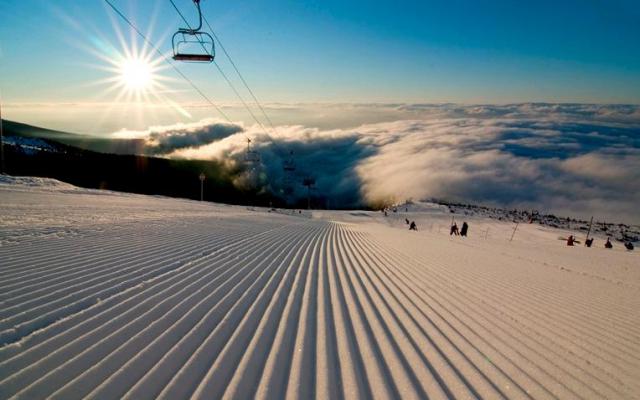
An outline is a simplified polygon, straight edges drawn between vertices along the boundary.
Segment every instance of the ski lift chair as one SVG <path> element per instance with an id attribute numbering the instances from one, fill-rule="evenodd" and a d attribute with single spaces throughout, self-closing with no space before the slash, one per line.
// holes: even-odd
<path id="1" fill-rule="evenodd" d="M 295 165 L 293 158 L 293 151 L 291 151 L 288 159 L 284 161 L 283 166 L 285 173 L 292 173 L 296 170 Z"/>
<path id="2" fill-rule="evenodd" d="M 202 25 L 202 13 L 200 7 L 200 0 L 193 0 L 198 12 L 199 18 L 199 25 L 195 28 L 180 28 L 172 37 L 173 59 L 177 61 L 190 62 L 206 62 L 210 63 L 214 61 L 215 55 L 215 47 L 213 37 L 207 32 L 201 31 Z"/>
<path id="3" fill-rule="evenodd" d="M 172 39 L 173 53 L 173 59 L 177 61 L 192 62 L 205 62 L 209 63 L 213 62 L 215 55 L 215 49 L 213 39 L 207 32 L 189 32 L 191 31 L 181 29 L 173 35 Z M 199 46 L 201 46 L 201 51 L 197 51 Z"/>

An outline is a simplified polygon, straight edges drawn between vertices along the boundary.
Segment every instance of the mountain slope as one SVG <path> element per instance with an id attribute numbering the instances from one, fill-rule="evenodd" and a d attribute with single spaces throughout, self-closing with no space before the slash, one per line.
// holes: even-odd
<path id="1" fill-rule="evenodd" d="M 0 344 L 0 398 L 153 398 L 176 399 L 255 398 L 348 399 L 357 398 L 506 399 L 637 399 L 640 394 L 640 272 L 637 253 L 615 248 L 567 246 L 557 240 L 558 230 L 532 225 L 523 226 L 513 241 L 509 241 L 512 224 L 480 218 L 472 222 L 468 238 L 452 237 L 440 225 L 448 226 L 450 212 L 400 212 L 394 224 L 380 212 L 323 212 L 286 215 L 231 206 L 73 188 L 29 180 L 26 185 L 0 185 L 0 204 L 5 222 L 0 229 Z M 409 232 L 401 218 L 420 220 L 421 231 Z M 493 234 L 486 238 L 479 233 L 490 226 Z"/>
<path id="2" fill-rule="evenodd" d="M 4 136 L 12 136 L 36 138 L 51 140 L 82 149 L 104 153 L 121 154 L 142 154 L 144 147 L 144 141 L 140 139 L 117 139 L 96 137 L 65 132 L 47 129 L 13 121 L 3 120 Z"/>

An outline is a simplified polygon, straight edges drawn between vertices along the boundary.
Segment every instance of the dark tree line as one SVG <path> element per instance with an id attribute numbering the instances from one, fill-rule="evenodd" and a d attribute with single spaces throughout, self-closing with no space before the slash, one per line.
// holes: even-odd
<path id="1" fill-rule="evenodd" d="M 280 205 L 280 201 L 268 195 L 237 189 L 232 183 L 233 175 L 241 172 L 231 170 L 214 161 L 190 160 L 179 160 L 131 155 L 122 155 L 99 153 L 61 144 L 50 140 L 40 139 L 51 147 L 42 150 L 9 145 L 5 145 L 6 171 L 9 175 L 46 177 L 53 178 L 81 187 L 119 191 L 134 193 L 196 199 L 200 198 L 200 185 L 199 176 L 202 171 L 206 175 L 204 195 L 205 200 L 233 204 Z"/>

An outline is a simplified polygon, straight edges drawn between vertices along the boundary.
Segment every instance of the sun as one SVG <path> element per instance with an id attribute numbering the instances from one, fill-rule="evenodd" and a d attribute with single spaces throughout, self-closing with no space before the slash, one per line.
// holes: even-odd
<path id="1" fill-rule="evenodd" d="M 153 57 L 146 48 L 138 50 L 136 46 L 129 48 L 124 46 L 123 51 L 117 51 L 113 46 L 111 51 L 97 55 L 106 63 L 97 67 L 111 76 L 92 82 L 98 85 L 109 84 L 104 93 L 117 92 L 116 102 L 123 101 L 128 102 L 151 103 L 154 99 L 162 101 L 160 93 L 167 91 L 167 86 L 163 84 L 174 81 L 160 73 L 166 68 L 163 57 Z"/>
<path id="2" fill-rule="evenodd" d="M 92 36 L 89 41 L 90 46 L 83 45 L 95 58 L 99 62 L 88 65 L 100 71 L 103 76 L 86 83 L 87 87 L 97 87 L 96 96 L 101 102 L 107 99 L 103 120 L 113 110 L 123 105 L 130 106 L 126 112 L 133 112 L 141 120 L 145 117 L 157 119 L 156 111 L 163 111 L 166 107 L 187 118 L 192 118 L 190 113 L 171 98 L 172 94 L 181 91 L 174 86 L 181 82 L 165 73 L 173 66 L 166 55 L 149 43 L 141 43 L 135 40 L 132 31 L 130 40 L 127 34 L 114 25 L 114 31 L 118 42 L 112 42 L 102 35 Z M 153 33 L 149 31 L 146 36 L 151 37 Z"/>
<path id="3" fill-rule="evenodd" d="M 150 63 L 142 59 L 136 58 L 129 58 L 123 60 L 119 66 L 119 73 L 120 83 L 127 89 L 133 91 L 147 91 L 156 85 L 156 78 L 154 75 L 154 68 Z"/>

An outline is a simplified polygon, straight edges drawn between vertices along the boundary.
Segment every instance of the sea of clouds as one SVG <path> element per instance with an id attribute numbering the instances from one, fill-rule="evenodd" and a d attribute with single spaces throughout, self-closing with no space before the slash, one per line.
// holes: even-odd
<path id="1" fill-rule="evenodd" d="M 178 157 L 223 160 L 234 167 L 246 165 L 245 174 L 257 174 L 257 179 L 235 179 L 238 185 L 252 182 L 261 190 L 280 196 L 285 181 L 283 164 L 292 154 L 296 165 L 294 197 L 304 198 L 307 190 L 300 183 L 304 177 L 315 177 L 314 197 L 330 207 L 352 207 L 402 202 L 408 199 L 440 199 L 514 208 L 523 208 L 581 217 L 595 216 L 602 219 L 640 221 L 640 106 L 628 105 L 554 104 L 537 103 L 508 105 L 400 104 L 346 105 L 361 114 L 385 115 L 385 121 L 344 128 L 323 129 L 306 125 L 280 125 L 275 128 L 224 123 L 213 118 L 191 123 L 154 127 L 131 135 L 146 138 L 148 154 Z M 259 165 L 253 166 L 245 161 L 248 137 L 260 157 Z M 319 114 L 336 105 L 315 105 Z"/>

